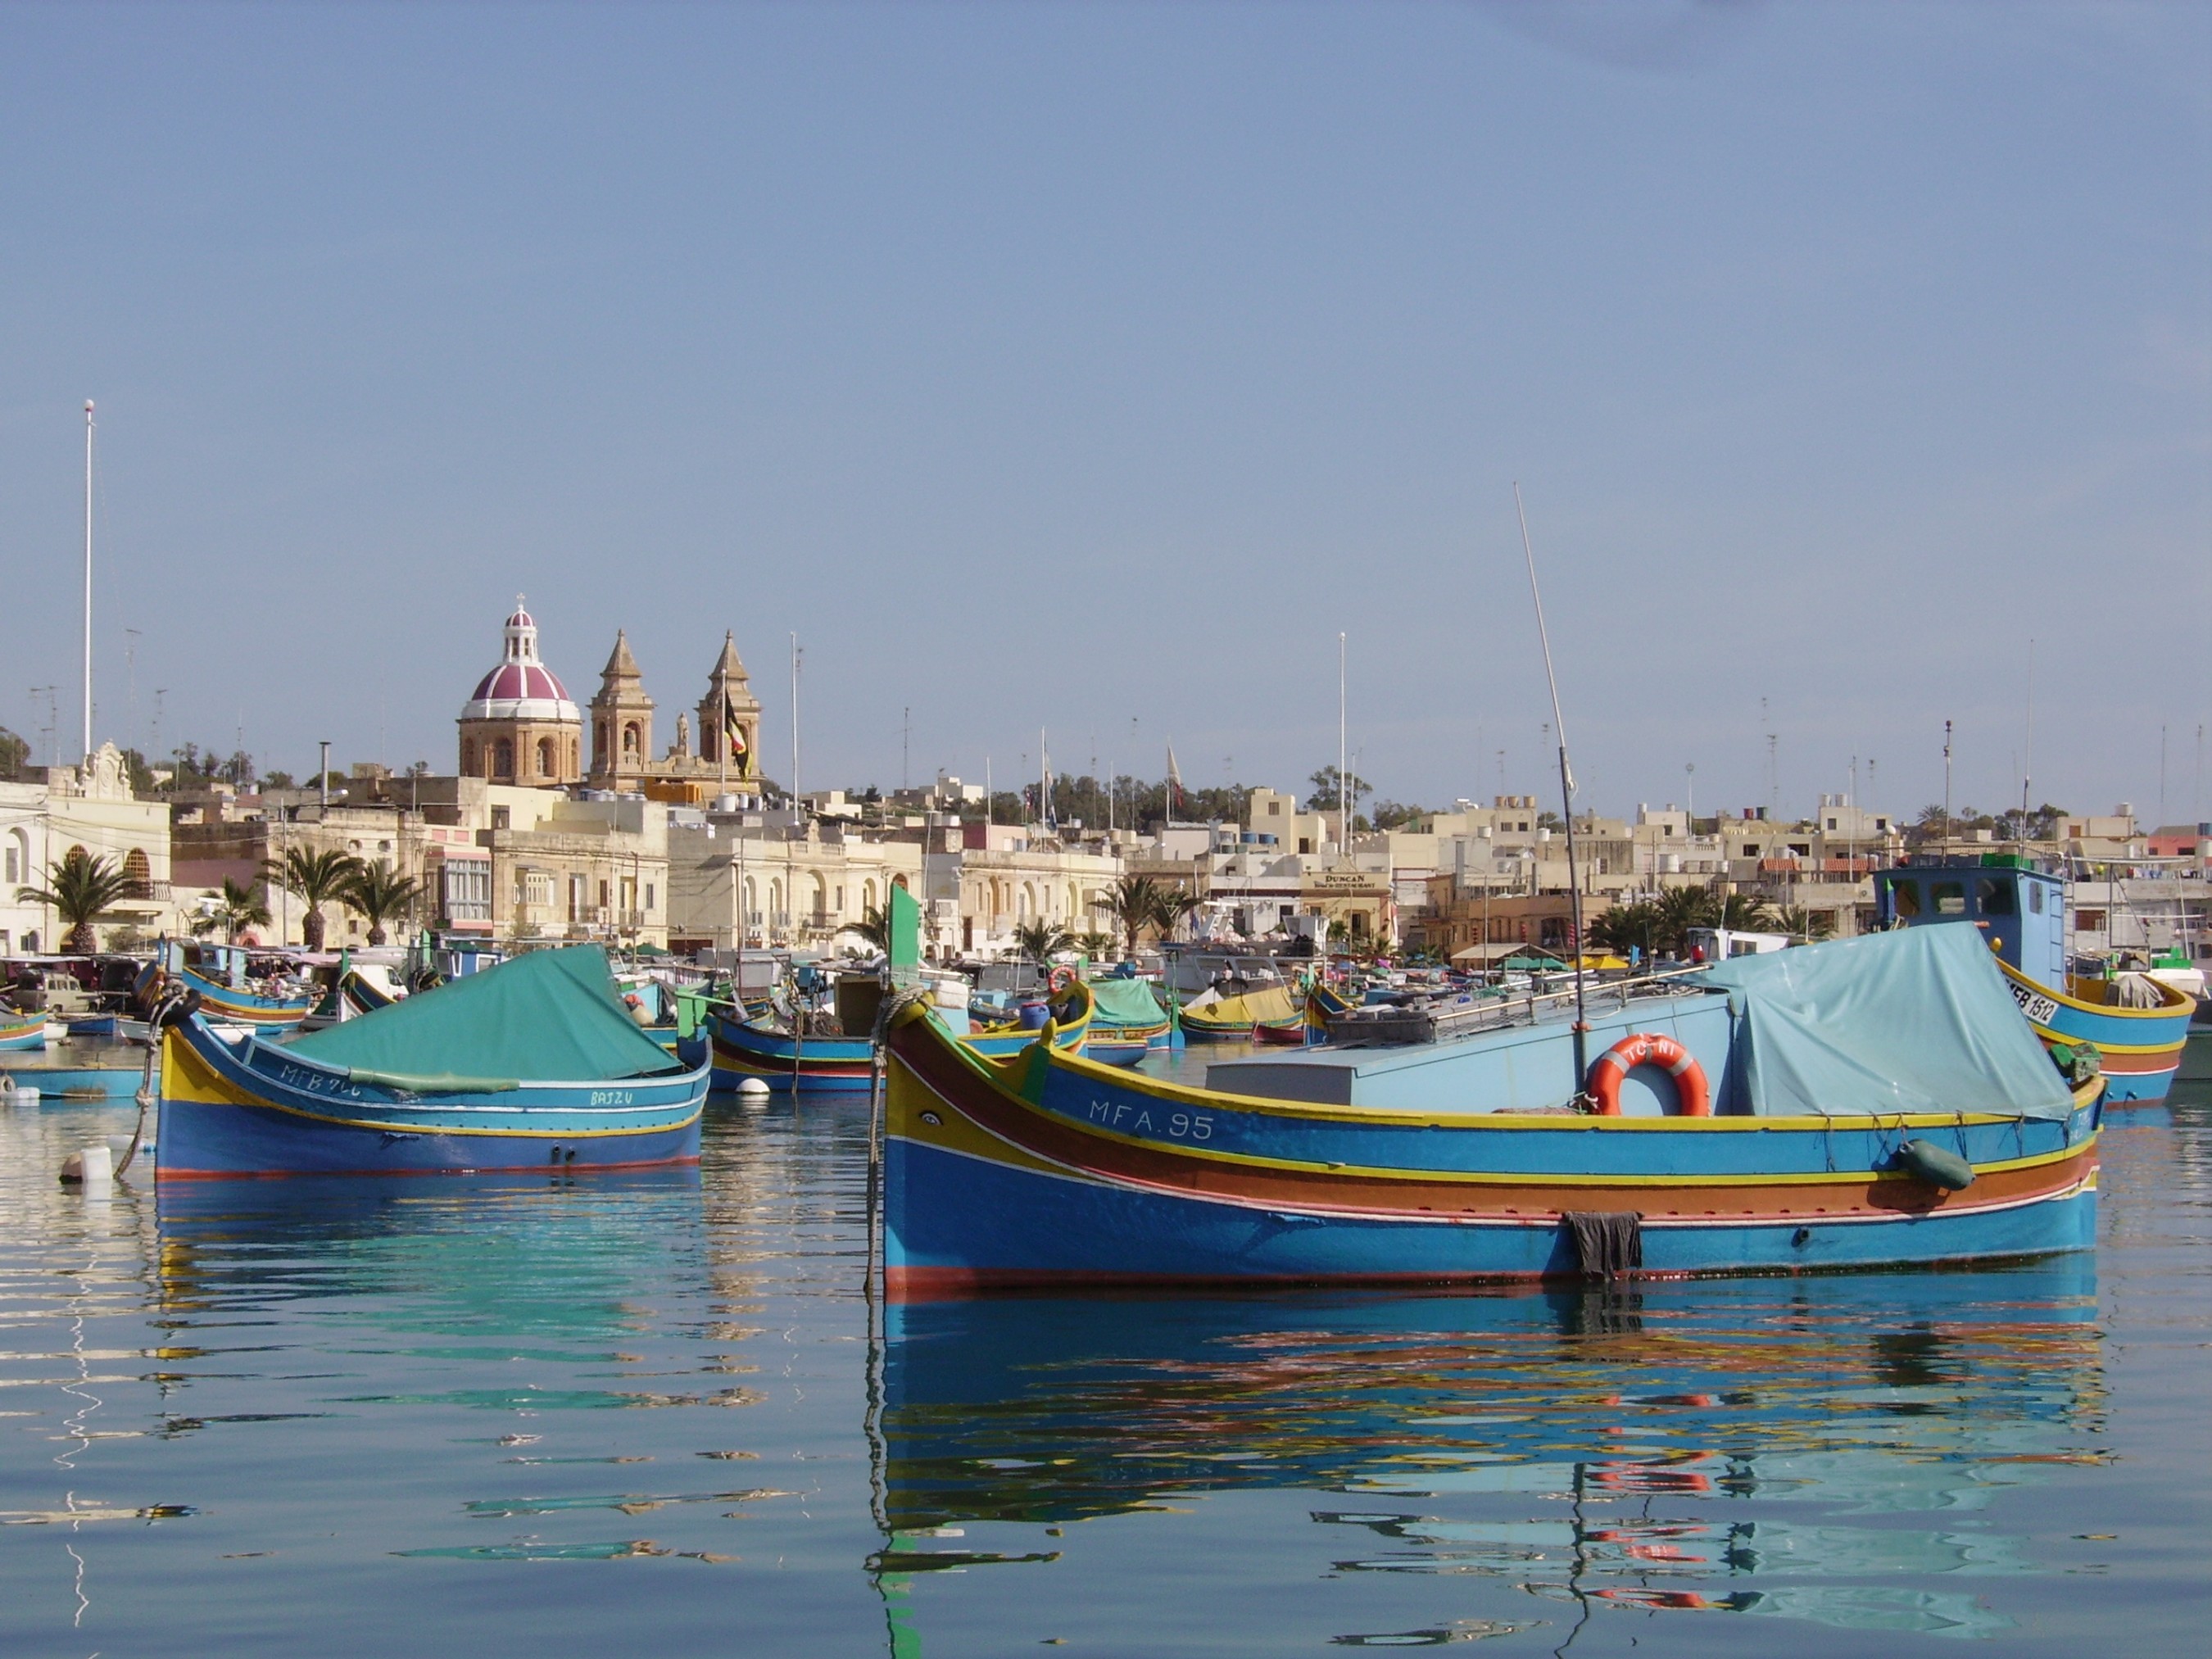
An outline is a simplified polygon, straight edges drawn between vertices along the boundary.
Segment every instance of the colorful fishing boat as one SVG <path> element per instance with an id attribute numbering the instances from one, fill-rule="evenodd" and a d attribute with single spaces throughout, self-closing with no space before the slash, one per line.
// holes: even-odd
<path id="1" fill-rule="evenodd" d="M 732 1011 L 718 1008 L 712 1012 L 708 1027 L 714 1089 L 733 1091 L 747 1078 L 759 1078 L 775 1090 L 801 1089 L 822 1091 L 865 1091 L 872 1086 L 875 1052 L 872 1036 L 793 1032 L 789 1018 L 735 1018 Z M 1078 979 L 1057 992 L 1052 1007 L 1068 1018 L 1052 1020 L 1055 1045 L 1065 1050 L 1080 1050 L 1089 1036 L 1092 1004 L 1087 987 Z M 986 1058 L 1004 1057 L 1033 1045 L 1039 1028 L 1017 1024 L 947 1036 L 969 1052 Z"/>
<path id="2" fill-rule="evenodd" d="M 2116 1105 L 2164 1100 L 2180 1062 L 2196 1000 L 2172 986 L 2139 974 L 2111 980 L 2086 977 L 2067 972 L 2065 888 L 2062 878 L 2021 854 L 1990 854 L 1978 856 L 1923 855 L 1878 874 L 1875 887 L 1878 918 L 1884 926 L 1915 927 L 1965 924 L 1984 940 L 2000 964 L 2014 1000 L 2046 1045 L 2054 1048 L 2087 1043 L 2096 1047 L 2107 1083 L 2107 1101 Z M 2128 1006 L 2121 999 L 2131 991 L 2144 1006 Z"/>
<path id="3" fill-rule="evenodd" d="M 1176 1024 L 1172 1009 L 1164 1006 L 1151 982 L 1136 978 L 1111 975 L 1089 981 L 1095 1002 L 1091 1038 L 1086 1052 L 1095 1054 L 1102 1036 L 1115 1043 L 1138 1038 L 1152 1048 L 1164 1050 L 1175 1046 Z"/>
<path id="4" fill-rule="evenodd" d="M 1040 1044 L 997 1064 L 968 1052 L 926 1019 L 902 1016 L 890 1031 L 885 1149 L 887 1290 L 898 1298 L 1083 1282 L 1439 1282 L 1590 1273 L 1775 1271 L 1961 1261 L 2088 1248 L 2093 1241 L 2100 1085 L 2069 1089 L 2011 1004 L 1994 961 L 1965 930 L 1933 929 L 1838 942 L 1722 964 L 1697 992 L 1616 998 L 1579 1043 L 1571 1012 L 1417 1049 L 1320 1049 L 1214 1066 L 1204 1090 L 1118 1073 Z M 1608 1094 L 1617 1115 L 1590 1115 Z"/>
<path id="5" fill-rule="evenodd" d="M 1279 1025 L 1302 1018 L 1301 1010 L 1288 987 L 1279 983 L 1229 995 L 1210 988 L 1182 1008 L 1179 1019 L 1186 1038 L 1193 1042 L 1251 1041 L 1260 1023 Z"/>
<path id="6" fill-rule="evenodd" d="M 46 1046 L 48 1018 L 44 1012 L 21 1013 L 0 1007 L 0 1050 L 8 1052 L 41 1049 Z"/>
<path id="7" fill-rule="evenodd" d="M 149 1000 L 160 975 L 199 994 L 202 1012 L 210 1019 L 272 1033 L 295 1030 L 307 1018 L 318 1000 L 313 991 L 295 992 L 289 988 L 273 994 L 256 988 L 250 975 L 250 953 L 245 947 L 166 939 L 158 942 L 155 957 L 138 979 L 136 992 L 143 1002 Z"/>
<path id="8" fill-rule="evenodd" d="M 280 1044 L 252 1031 L 226 1041 L 203 1018 L 190 1016 L 163 1031 L 158 1143 L 161 1178 L 294 1174 L 419 1174 L 619 1168 L 696 1161 L 708 1067 L 683 1067 L 634 1024 L 615 994 L 604 952 L 592 945 L 532 952 L 368 1015 Z"/>

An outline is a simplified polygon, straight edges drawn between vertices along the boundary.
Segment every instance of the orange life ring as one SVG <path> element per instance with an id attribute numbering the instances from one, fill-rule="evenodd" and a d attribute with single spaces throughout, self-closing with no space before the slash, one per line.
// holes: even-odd
<path id="1" fill-rule="evenodd" d="M 1708 1080 L 1700 1063 L 1674 1038 L 1662 1034 L 1634 1033 L 1617 1042 L 1592 1065 L 1586 1085 L 1600 1116 L 1620 1116 L 1620 1091 L 1622 1081 L 1632 1068 L 1650 1063 L 1665 1067 L 1676 1086 L 1680 1115 L 1702 1118 L 1712 1115 Z"/>
<path id="2" fill-rule="evenodd" d="M 1050 994 L 1055 996 L 1074 982 L 1078 977 L 1075 969 L 1066 964 L 1061 964 L 1053 969 L 1048 977 L 1048 988 Z"/>

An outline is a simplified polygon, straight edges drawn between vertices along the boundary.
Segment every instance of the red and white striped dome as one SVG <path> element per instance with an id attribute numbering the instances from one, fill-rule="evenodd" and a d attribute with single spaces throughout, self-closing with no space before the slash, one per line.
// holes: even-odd
<path id="1" fill-rule="evenodd" d="M 483 678 L 460 714 L 461 720 L 535 720 L 580 723 L 580 713 L 556 675 L 542 663 L 538 654 L 537 625 L 519 599 L 516 608 L 504 623 L 504 659 Z"/>

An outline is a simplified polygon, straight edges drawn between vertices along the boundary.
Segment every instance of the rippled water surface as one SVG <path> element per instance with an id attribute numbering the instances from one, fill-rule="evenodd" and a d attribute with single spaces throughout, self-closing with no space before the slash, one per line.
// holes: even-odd
<path id="1" fill-rule="evenodd" d="M 30 1654 L 689 1654 L 974 1656 L 1036 1652 L 1253 1656 L 1493 1640 L 1503 1652 L 1886 1654 L 1967 1640 L 2009 1654 L 2202 1654 L 2206 1642 L 2212 1238 L 2204 1085 L 2189 1099 L 2107 1130 L 2100 1253 L 2002 1271 L 1710 1283 L 1601 1294 L 1023 1299 L 871 1311 L 864 1296 L 864 1101 L 713 1108 L 702 1170 L 591 1179 L 212 1182 L 84 1200 L 52 1181 L 68 1149 L 129 1128 L 130 1109 L 58 1103 L 0 1112 L 0 1652 Z"/>

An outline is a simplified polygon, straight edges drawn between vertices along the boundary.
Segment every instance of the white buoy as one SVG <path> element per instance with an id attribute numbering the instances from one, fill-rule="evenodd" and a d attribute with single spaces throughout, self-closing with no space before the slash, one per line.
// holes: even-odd
<path id="1" fill-rule="evenodd" d="M 738 1084 L 737 1091 L 741 1103 L 748 1107 L 757 1109 L 766 1105 L 771 1091 L 765 1081 L 757 1077 L 747 1077 Z"/>
<path id="2" fill-rule="evenodd" d="M 108 1189 L 112 1184 L 113 1153 L 104 1141 L 69 1155 L 62 1166 L 60 1178 L 64 1183 L 81 1183 L 88 1194 Z"/>

